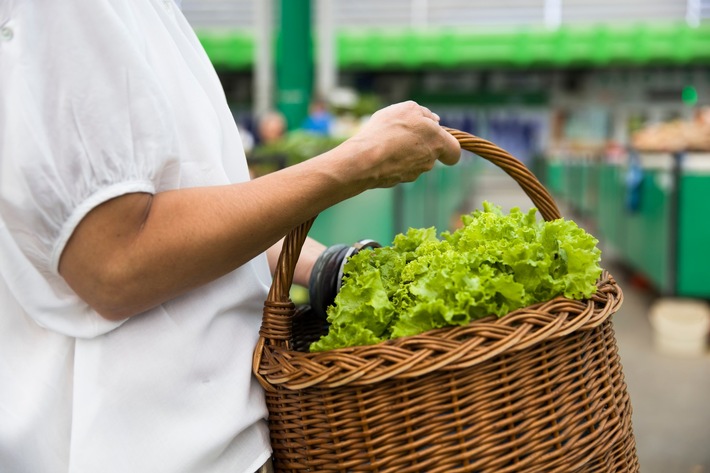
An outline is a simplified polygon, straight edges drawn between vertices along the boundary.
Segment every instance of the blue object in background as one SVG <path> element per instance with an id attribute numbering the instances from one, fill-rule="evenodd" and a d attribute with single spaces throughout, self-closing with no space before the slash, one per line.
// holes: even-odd
<path id="1" fill-rule="evenodd" d="M 316 110 L 309 115 L 305 120 L 302 126 L 303 130 L 325 136 L 329 136 L 330 134 L 333 118 L 331 114 L 325 110 Z"/>
<path id="2" fill-rule="evenodd" d="M 625 180 L 626 186 L 625 205 L 628 211 L 633 212 L 639 211 L 641 206 L 641 193 L 644 176 L 644 172 L 641 166 L 640 159 L 636 151 L 631 150 L 629 153 L 629 166 L 627 171 Z"/>

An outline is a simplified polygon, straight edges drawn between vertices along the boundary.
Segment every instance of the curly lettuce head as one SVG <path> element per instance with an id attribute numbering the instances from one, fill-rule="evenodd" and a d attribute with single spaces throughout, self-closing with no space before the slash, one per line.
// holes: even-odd
<path id="1" fill-rule="evenodd" d="M 392 246 L 359 252 L 345 264 L 343 286 L 333 305 L 328 308 L 329 333 L 311 346 L 311 351 L 321 351 L 348 346 L 372 344 L 389 339 L 418 334 L 434 328 L 466 324 L 473 320 L 494 314 L 500 317 L 514 310 L 563 295 L 572 299 L 588 298 L 596 292 L 596 280 L 601 275 L 599 241 L 570 220 L 560 219 L 548 222 L 537 219 L 535 208 L 525 214 L 515 207 L 506 216 L 498 206 L 485 202 L 483 208 L 463 217 L 464 225 L 453 233 L 444 232 L 439 240 L 434 228 L 412 229 L 395 237 Z"/>

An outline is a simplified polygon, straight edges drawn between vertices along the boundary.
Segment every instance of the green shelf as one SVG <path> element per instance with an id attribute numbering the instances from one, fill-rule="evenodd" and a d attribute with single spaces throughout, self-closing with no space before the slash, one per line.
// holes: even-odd
<path id="1" fill-rule="evenodd" d="M 397 68 L 411 69 L 424 67 L 441 68 L 480 67 L 551 67 L 625 65 L 710 63 L 710 25 L 692 28 L 685 24 L 639 24 L 622 26 L 600 25 L 589 27 L 563 27 L 553 31 L 529 29 L 509 31 L 483 31 L 470 28 L 458 30 L 445 29 L 439 30 L 344 30 L 339 33 L 337 45 L 339 66 L 346 69 L 366 68 L 370 69 Z"/>
<path id="2" fill-rule="evenodd" d="M 200 41 L 212 63 L 216 69 L 231 70 L 251 69 L 254 65 L 255 43 L 254 37 L 252 33 L 248 31 L 227 29 L 229 30 L 198 30 L 197 34 Z"/>
<path id="3" fill-rule="evenodd" d="M 362 28 L 339 29 L 336 36 L 337 66 L 342 69 L 410 69 L 433 68 L 452 69 L 464 67 L 508 67 L 512 68 L 601 66 L 616 65 L 670 65 L 710 64 L 710 24 L 705 23 L 695 28 L 683 23 L 600 25 L 584 27 L 564 26 L 555 30 L 524 28 L 500 31 L 474 29 L 430 28 L 426 29 Z M 254 61 L 254 41 L 252 33 L 239 30 L 216 31 L 202 30 L 197 34 L 217 69 L 250 69 Z"/>

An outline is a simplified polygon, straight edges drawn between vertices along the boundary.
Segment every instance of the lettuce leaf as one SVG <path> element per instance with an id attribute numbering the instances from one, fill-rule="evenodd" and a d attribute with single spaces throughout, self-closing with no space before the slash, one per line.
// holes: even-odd
<path id="1" fill-rule="evenodd" d="M 445 232 L 437 239 L 435 228 L 409 229 L 407 233 L 397 235 L 391 246 L 363 251 L 352 257 L 345 265 L 343 285 L 332 306 L 328 308 L 329 333 L 310 346 L 312 351 L 323 351 L 341 347 L 372 344 L 390 339 L 418 334 L 434 328 L 467 324 L 471 321 L 493 314 L 501 317 L 516 309 L 551 299 L 560 295 L 574 299 L 589 298 L 596 290 L 596 282 L 601 272 L 598 241 L 572 221 L 563 219 L 547 222 L 537 219 L 535 208 L 525 213 L 514 207 L 507 216 L 496 206 L 484 201 L 483 209 L 462 217 L 463 227 L 452 233 Z"/>

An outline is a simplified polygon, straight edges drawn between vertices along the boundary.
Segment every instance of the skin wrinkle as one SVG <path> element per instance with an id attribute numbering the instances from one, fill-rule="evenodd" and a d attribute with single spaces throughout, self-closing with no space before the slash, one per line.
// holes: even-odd
<path id="1" fill-rule="evenodd" d="M 139 232 L 143 230 L 144 229 L 152 207 L 153 200 L 153 196 L 151 194 L 150 196 L 147 203 L 146 204 L 144 212 L 139 229 Z"/>

